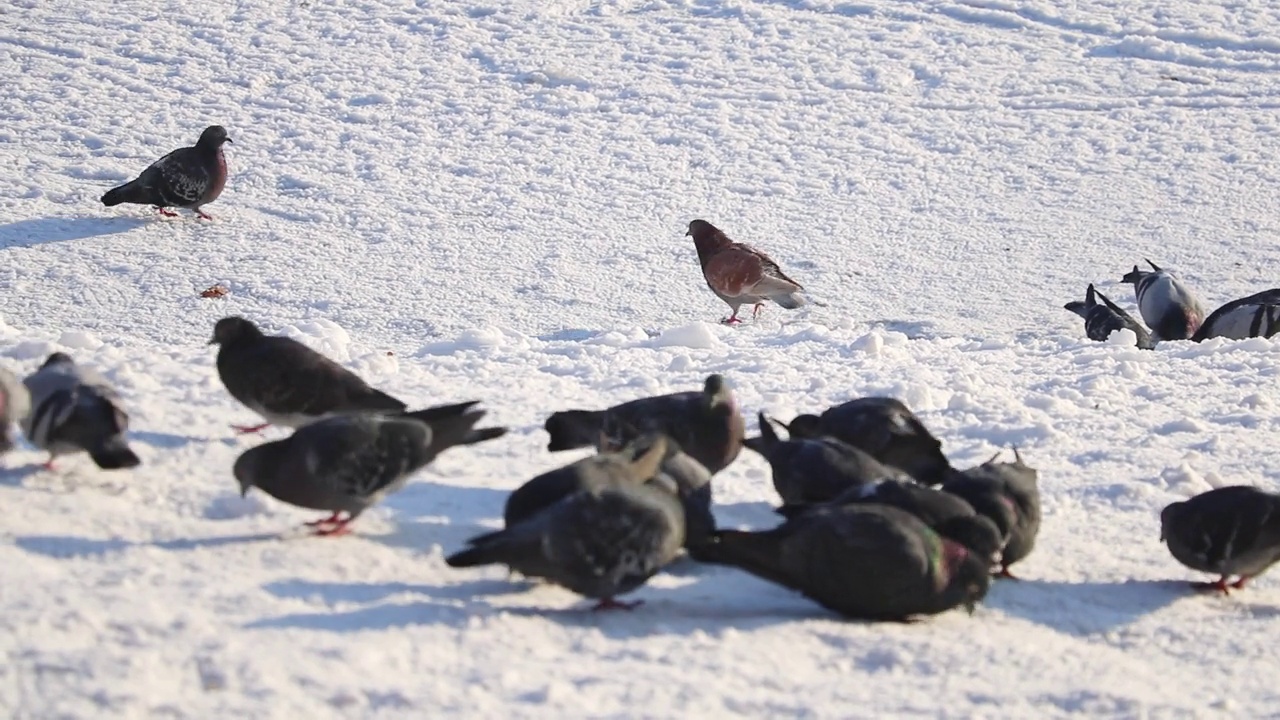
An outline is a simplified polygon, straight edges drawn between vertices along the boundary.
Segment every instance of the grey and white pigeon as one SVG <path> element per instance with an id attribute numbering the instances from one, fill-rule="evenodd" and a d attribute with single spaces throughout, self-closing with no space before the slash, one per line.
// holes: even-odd
<path id="1" fill-rule="evenodd" d="M 954 470 L 941 448 L 941 443 L 906 405 L 894 397 L 869 396 L 854 399 L 827 409 L 820 415 L 804 414 L 796 416 L 786 427 L 793 438 L 811 438 L 830 436 L 867 452 L 882 463 L 902 470 L 919 482 L 929 485 L 939 484 L 951 476 Z"/>
<path id="2" fill-rule="evenodd" d="M 744 444 L 764 457 L 771 466 L 773 484 L 784 505 L 804 505 L 828 501 L 850 488 L 885 479 L 909 479 L 904 473 L 883 464 L 866 452 L 833 437 L 801 438 L 781 439 L 773 428 L 769 418 L 763 413 L 758 414 L 761 436 L 745 440 Z"/>
<path id="3" fill-rule="evenodd" d="M 971 611 L 984 598 L 991 582 L 990 561 L 933 531 L 918 518 L 898 508 L 871 504 L 822 507 L 802 514 L 766 531 L 719 530 L 711 542 L 689 548 L 696 560 L 737 567 L 763 579 L 797 591 L 825 607 L 850 618 L 884 621 L 908 621 L 919 616 L 938 614 L 961 606 Z"/>
<path id="4" fill-rule="evenodd" d="M 1280 559 L 1280 495 L 1250 486 L 1229 486 L 1211 490 L 1165 507 L 1161 514 L 1161 540 L 1166 543 L 1174 558 L 1190 569 L 1220 575 L 1217 581 L 1191 583 L 1197 589 L 1229 593 L 1229 588 L 1242 589 L 1249 580 L 1263 573 Z"/>
<path id="5" fill-rule="evenodd" d="M 1146 260 L 1154 271 L 1141 271 L 1137 265 L 1122 277 L 1122 282 L 1134 284 L 1137 302 L 1142 319 L 1152 331 L 1152 337 L 1155 341 L 1188 339 L 1193 336 L 1205 319 L 1205 312 L 1200 301 L 1187 285 L 1173 274 Z"/>
<path id="6" fill-rule="evenodd" d="M 1280 332 L 1280 289 L 1271 289 L 1229 302 L 1220 307 L 1210 314 L 1191 339 L 1196 342 L 1216 337 L 1239 340 L 1254 337 L 1269 338 Z"/>
<path id="7" fill-rule="evenodd" d="M 389 494 L 401 489 L 411 475 L 429 464 L 448 448 L 484 442 L 505 435 L 506 427 L 474 428 L 486 411 L 472 409 L 477 400 L 400 414 L 371 413 L 335 416 L 306 425 L 287 438 L 250 448 L 237 458 L 233 470 L 243 495 L 255 487 L 283 502 L 303 508 L 328 511 L 332 516 L 306 524 L 317 528 L 317 535 L 340 535 L 349 532 L 350 523 Z"/>
<path id="8" fill-rule="evenodd" d="M 997 455 L 981 465 L 961 471 L 952 479 L 942 485 L 941 489 L 964 499 L 980 514 L 992 520 L 1007 539 L 1002 552 L 1000 577 L 1016 579 L 1008 568 L 1028 556 L 1034 548 L 1041 522 L 1041 510 L 1037 471 L 1025 464 L 1019 452 L 1014 448 L 1015 463 L 996 462 Z"/>
<path id="9" fill-rule="evenodd" d="M 693 238 L 705 281 L 712 291 L 731 308 L 732 314 L 720 322 L 727 324 L 741 323 L 738 317 L 740 306 L 753 303 L 753 320 L 767 301 L 772 301 L 786 309 L 798 309 L 807 303 L 802 286 L 787 276 L 775 261 L 763 252 L 749 245 L 732 241 L 727 235 L 706 220 L 696 219 L 689 223 L 687 235 Z"/>
<path id="10" fill-rule="evenodd" d="M 607 424 L 614 421 L 623 422 L 640 432 L 661 432 L 674 440 L 684 452 L 701 463 L 713 474 L 727 467 L 739 454 L 744 433 L 744 422 L 733 393 L 722 375 L 714 374 L 707 376 L 702 391 L 691 391 L 637 399 L 599 411 L 577 409 L 553 412 L 543 426 L 550 436 L 547 449 L 552 452 L 588 447 L 598 444 Z"/>
<path id="11" fill-rule="evenodd" d="M 671 488 L 658 488 L 648 482 L 655 477 L 666 450 L 664 438 L 656 440 L 648 450 L 636 456 L 630 448 L 618 453 L 601 453 L 569 465 L 579 487 L 548 506 L 502 530 L 470 538 L 468 547 L 446 558 L 446 564 L 456 568 L 501 564 L 527 577 L 544 579 L 599 602 L 594 609 L 631 608 L 640 603 L 622 603 L 615 598 L 637 589 L 678 555 L 685 541 L 685 521 L 682 506 Z"/>
<path id="12" fill-rule="evenodd" d="M 1063 307 L 1085 319 L 1086 335 L 1089 339 L 1100 342 L 1107 340 L 1112 333 L 1124 329 L 1132 330 L 1136 336 L 1136 346 L 1141 349 L 1150 349 L 1154 346 L 1147 330 L 1130 315 L 1095 288 L 1091 282 L 1087 288 L 1085 301 L 1067 302 Z"/>
<path id="13" fill-rule="evenodd" d="M 297 340 L 281 336 L 267 336 L 252 322 L 240 316 L 230 316 L 217 321 L 210 344 L 220 345 L 216 362 L 219 377 L 232 397 L 268 421 L 255 426 L 231 426 L 240 433 L 258 432 L 271 425 L 299 428 L 318 420 L 334 416 L 372 412 L 397 413 L 406 410 L 405 403 L 369 385 L 353 372 Z"/>
<path id="14" fill-rule="evenodd" d="M 128 418 L 118 394 L 99 373 L 88 367 L 80 366 L 66 353 L 56 352 L 48 356 L 43 364 L 23 381 L 30 398 L 30 411 L 21 422 L 24 435 L 34 446 L 50 452 L 50 459 L 45 464 L 45 469 L 53 469 L 53 461 L 60 456 L 86 451 L 100 468 L 108 470 L 130 468 L 139 465 L 142 460 L 130 449 L 126 436 Z"/>
<path id="15" fill-rule="evenodd" d="M 124 203 L 153 205 L 162 215 L 177 216 L 165 208 L 172 207 L 191 209 L 200 218 L 213 219 L 200 208 L 219 197 L 226 184 L 227 168 L 222 147 L 223 143 L 232 142 L 223 126 L 211 125 L 203 131 L 195 146 L 174 150 L 147 167 L 136 179 L 107 191 L 100 200 L 108 207 Z"/>
<path id="16" fill-rule="evenodd" d="M 14 448 L 11 426 L 26 417 L 30 410 L 30 397 L 26 386 L 15 376 L 4 368 L 0 368 L 0 455 Z"/>

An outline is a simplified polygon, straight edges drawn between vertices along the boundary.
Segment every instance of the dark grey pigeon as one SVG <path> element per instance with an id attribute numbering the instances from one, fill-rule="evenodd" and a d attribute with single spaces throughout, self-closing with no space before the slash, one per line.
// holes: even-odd
<path id="1" fill-rule="evenodd" d="M 486 411 L 472 409 L 477 400 L 401 414 L 372 413 L 334 416 L 302 427 L 286 439 L 266 443 L 243 452 L 233 466 L 243 496 L 254 486 L 280 501 L 303 508 L 328 511 L 332 516 L 306 524 L 317 527 L 317 535 L 340 535 L 349 532 L 349 526 L 361 513 L 404 485 L 408 477 L 433 461 L 439 454 L 452 447 L 479 443 L 502 436 L 507 428 L 473 428 Z"/>
<path id="2" fill-rule="evenodd" d="M 341 415 L 374 412 L 400 413 L 406 409 L 405 403 L 370 386 L 356 374 L 300 342 L 283 336 L 266 336 L 252 321 L 232 315 L 217 321 L 210 344 L 220 344 L 216 364 L 220 379 L 233 397 L 267 421 L 256 426 L 231 426 L 240 433 L 258 432 L 270 425 L 298 428 L 321 419 Z"/>
<path id="3" fill-rule="evenodd" d="M 770 463 L 773 484 L 784 505 L 803 505 L 828 501 L 850 488 L 879 480 L 896 478 L 909 479 L 900 471 L 886 466 L 864 451 L 830 436 L 781 440 L 763 412 L 758 414 L 761 436 L 745 440 L 744 444 L 764 457 Z"/>
<path id="4" fill-rule="evenodd" d="M 77 365 L 72 358 L 60 351 L 49 356 L 37 371 L 23 380 L 30 397 L 30 412 L 21 422 L 24 434 L 32 444 L 51 453 L 45 468 L 53 470 L 53 462 L 59 456 L 86 451 L 100 468 L 108 470 L 130 468 L 140 464 L 140 459 L 130 448 L 125 436 L 129 418 L 122 407 L 119 395 L 100 374 L 90 368 Z"/>
<path id="5" fill-rule="evenodd" d="M 700 561 L 735 566 L 761 578 L 800 592 L 825 607 L 850 618 L 887 621 L 907 621 L 917 616 L 937 614 L 961 606 L 971 611 L 985 596 L 991 580 L 990 563 L 954 541 L 941 537 L 913 515 L 894 507 L 870 504 L 822 507 L 800 515 L 769 531 L 717 531 L 712 542 L 690 548 L 691 555 Z"/>
<path id="6" fill-rule="evenodd" d="M 27 416 L 30 410 L 30 395 L 25 385 L 15 376 L 4 368 L 0 368 L 0 455 L 12 449 L 14 443 L 11 428 L 12 424 L 20 421 Z"/>
<path id="7" fill-rule="evenodd" d="M 1141 271 L 1137 265 L 1122 277 L 1122 282 L 1133 284 L 1140 313 L 1143 320 L 1152 331 L 1152 339 L 1157 341 L 1189 339 L 1193 336 L 1205 319 L 1205 313 L 1199 299 L 1181 280 L 1171 273 L 1146 260 L 1154 271 Z"/>
<path id="8" fill-rule="evenodd" d="M 941 447 L 941 443 L 906 405 L 895 398 L 872 396 L 859 398 L 829 408 L 820 415 L 803 414 L 796 417 L 787 426 L 792 438 L 815 438 L 823 435 L 833 437 L 867 452 L 882 463 L 900 469 L 921 483 L 933 485 L 943 482 L 954 472 Z"/>
<path id="9" fill-rule="evenodd" d="M 1107 340 L 1113 332 L 1128 328 L 1136 334 L 1136 346 L 1141 349 L 1151 349 L 1153 345 L 1150 335 L 1134 318 L 1095 288 L 1094 284 L 1088 284 L 1085 301 L 1073 301 L 1065 304 L 1064 308 L 1084 318 L 1087 338 L 1101 342 Z M 1100 297 L 1102 302 L 1097 302 Z"/>
<path id="10" fill-rule="evenodd" d="M 1229 593 L 1229 588 L 1243 589 L 1247 581 L 1263 573 L 1280 559 L 1280 495 L 1249 486 L 1230 486 L 1211 490 L 1186 500 L 1165 506 L 1161 514 L 1161 540 L 1165 542 L 1176 560 L 1191 569 L 1221 576 L 1216 581 L 1191 583 L 1194 588 Z"/>
<path id="11" fill-rule="evenodd" d="M 983 464 L 960 472 L 956 477 L 942 485 L 941 489 L 964 499 L 980 514 L 992 520 L 1007 539 L 1002 552 L 1000 577 L 1016 579 L 1009 570 L 1010 566 L 1027 557 L 1034 548 L 1041 521 L 1041 511 L 1037 471 L 1025 464 L 1015 447 L 1015 463 L 997 463 L 995 457 Z"/>
<path id="12" fill-rule="evenodd" d="M 1254 337 L 1270 338 L 1280 331 L 1280 289 L 1271 289 L 1229 302 L 1214 310 L 1191 338 L 1195 342 L 1217 337 L 1239 340 Z"/>
<path id="13" fill-rule="evenodd" d="M 200 218 L 213 219 L 200 208 L 219 197 L 226 184 L 227 170 L 222 144 L 232 142 L 223 126 L 213 125 L 203 131 L 195 146 L 174 150 L 147 167 L 136 179 L 107 191 L 100 200 L 108 207 L 124 203 L 153 205 L 162 215 L 177 216 L 165 208 L 172 207 L 191 209 Z"/>
<path id="14" fill-rule="evenodd" d="M 640 434 L 629 428 L 620 435 L 604 441 L 600 451 L 616 451 L 630 444 L 638 452 L 643 452 L 660 438 L 664 439 L 667 448 L 657 474 L 650 484 L 674 489 L 683 506 L 686 523 L 686 545 L 705 540 L 715 529 L 715 521 L 712 509 L 712 475 L 701 463 L 682 451 L 678 443 L 668 437 L 655 433 Z"/>
<path id="15" fill-rule="evenodd" d="M 701 463 L 713 474 L 727 467 L 740 452 L 744 430 L 744 423 L 733 393 L 721 375 L 714 374 L 707 377 L 702 390 L 636 399 L 601 411 L 571 410 L 555 412 L 543 424 L 550 437 L 547 449 L 553 452 L 597 445 L 608 418 L 616 418 L 643 432 L 660 432 L 675 440 L 686 453 Z"/>
<path id="16" fill-rule="evenodd" d="M 464 549 L 446 558 L 447 565 L 458 568 L 499 564 L 528 577 L 545 579 L 598 602 L 594 609 L 631 608 L 640 603 L 621 603 L 614 598 L 638 588 L 677 556 L 684 542 L 685 521 L 682 507 L 673 490 L 648 484 L 656 474 L 667 447 L 661 438 L 637 457 L 630 449 L 588 457 L 572 464 L 583 485 L 545 508 L 505 529 L 472 538 Z"/>

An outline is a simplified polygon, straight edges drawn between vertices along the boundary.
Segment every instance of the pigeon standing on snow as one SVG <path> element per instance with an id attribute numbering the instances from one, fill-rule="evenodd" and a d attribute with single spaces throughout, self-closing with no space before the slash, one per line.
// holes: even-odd
<path id="1" fill-rule="evenodd" d="M 666 450 L 664 438 L 659 438 L 645 451 L 635 455 L 633 449 L 588 457 L 568 467 L 578 488 L 534 514 L 501 530 L 469 539 L 468 547 L 446 558 L 447 565 L 458 568 L 500 564 L 528 577 L 545 579 L 598 602 L 594 609 L 630 608 L 639 603 L 619 603 L 615 598 L 639 587 L 677 556 L 685 540 L 685 523 L 682 507 L 672 488 L 658 488 L 648 483 L 656 476 Z"/>
<path id="2" fill-rule="evenodd" d="M 720 322 L 731 324 L 742 322 L 738 317 L 739 308 L 745 304 L 754 304 L 753 319 L 758 315 L 766 300 L 771 300 L 786 309 L 796 309 L 806 304 L 802 286 L 784 274 L 776 262 L 763 252 L 743 243 L 733 242 L 720 230 L 705 220 L 696 219 L 690 222 L 686 235 L 693 238 L 705 280 L 714 293 L 730 306 L 732 314 Z"/>
<path id="3" fill-rule="evenodd" d="M 1208 491 L 1187 500 L 1170 504 L 1161 512 L 1161 540 L 1165 542 L 1175 559 L 1191 569 L 1221 576 L 1216 581 L 1192 583 L 1194 588 L 1229 593 L 1229 588 L 1243 589 L 1247 581 L 1265 571 L 1280 559 L 1280 495 L 1249 486 L 1229 486 Z M 1231 576 L 1239 577 L 1230 583 Z"/>
<path id="4" fill-rule="evenodd" d="M 26 386 L 15 376 L 4 368 L 0 368 L 0 455 L 13 448 L 11 428 L 12 424 L 26 417 L 30 409 L 30 397 Z"/>
<path id="5" fill-rule="evenodd" d="M 991 580 L 989 560 L 980 557 L 958 543 L 938 535 L 917 518 L 900 509 L 881 505 L 849 505 L 821 508 L 806 512 L 769 531 L 718 531 L 710 542 L 690 548 L 692 556 L 699 561 L 735 566 L 761 578 L 800 592 L 828 609 L 849 617 L 873 620 L 906 621 L 915 616 L 937 614 L 964 605 L 970 612 L 985 596 Z"/>
<path id="6" fill-rule="evenodd" d="M 404 485 L 410 475 L 432 462 L 440 453 L 455 446 L 475 444 L 502 436 L 507 428 L 473 428 L 486 411 L 473 409 L 474 401 L 396 415 L 380 414 L 340 415 L 306 425 L 285 439 L 264 444 L 245 451 L 236 460 L 233 471 L 244 496 L 253 486 L 290 505 L 333 513 L 330 517 L 309 523 L 321 535 L 340 535 L 349 532 L 349 524 L 368 508 Z"/>
<path id="7" fill-rule="evenodd" d="M 1270 338 L 1280 331 L 1280 289 L 1271 289 L 1229 302 L 1220 307 L 1210 314 L 1191 339 L 1196 342 L 1216 337 L 1239 340 L 1254 337 Z"/>
<path id="8" fill-rule="evenodd" d="M 100 200 L 108 207 L 124 203 L 153 205 L 161 214 L 173 217 L 176 213 L 166 210 L 167 206 L 193 210 L 200 218 L 213 219 L 200 208 L 216 199 L 226 186 L 227 170 L 222 144 L 232 142 L 223 126 L 215 125 L 205 128 L 195 146 L 177 149 L 164 156 L 145 169 L 136 179 L 107 191 Z"/>
<path id="9" fill-rule="evenodd" d="M 1144 321 L 1152 330 L 1153 340 L 1179 340 L 1191 338 L 1205 319 L 1205 313 L 1200 302 L 1193 292 L 1179 279 L 1170 272 L 1159 267 L 1147 259 L 1154 271 L 1149 272 L 1140 270 L 1137 265 L 1122 277 L 1122 282 L 1133 284 L 1140 313 Z"/>
<path id="10" fill-rule="evenodd" d="M 1149 333 L 1130 315 L 1095 288 L 1094 284 L 1088 284 L 1085 301 L 1073 301 L 1065 304 L 1064 308 L 1084 318 L 1087 338 L 1101 342 L 1107 340 L 1112 333 L 1124 329 L 1128 329 L 1134 332 L 1137 339 L 1136 346 L 1141 349 L 1152 349 L 1153 345 Z M 1099 297 L 1103 302 L 1098 302 Z"/>
<path id="11" fill-rule="evenodd" d="M 667 449 L 659 466 L 657 475 L 649 483 L 655 486 L 674 489 L 683 506 L 686 525 L 686 545 L 705 540 L 715 529 L 715 520 L 712 510 L 713 498 L 711 473 L 705 466 L 684 452 L 677 443 L 669 437 L 653 433 L 640 434 L 632 428 L 627 428 L 619 435 L 601 440 L 601 452 L 616 451 L 628 445 L 643 451 L 659 438 L 665 440 Z"/>
<path id="12" fill-rule="evenodd" d="M 30 412 L 22 421 L 23 433 L 32 444 L 51 453 L 45 468 L 51 469 L 57 456 L 86 451 L 100 468 L 109 470 L 136 467 L 141 460 L 129 447 L 125 434 L 129 420 L 116 391 L 95 370 L 77 365 L 72 358 L 60 351 L 49 356 L 39 369 L 23 380 L 30 397 Z"/>
<path id="13" fill-rule="evenodd" d="M 943 484 L 941 489 L 965 499 L 978 513 L 990 518 L 1008 539 L 1002 552 L 1000 577 L 1015 579 L 1008 568 L 1028 556 L 1034 548 L 1041 522 L 1041 511 L 1037 471 L 1025 464 L 1015 447 L 1015 463 L 997 463 L 995 457 L 981 465 L 959 472 L 955 478 Z"/>
<path id="14" fill-rule="evenodd" d="M 234 398 L 265 419 L 267 423 L 251 426 L 231 426 L 241 433 L 258 432 L 270 425 L 298 428 L 327 417 L 370 412 L 400 413 L 406 409 L 406 403 L 371 387 L 357 375 L 329 358 L 296 340 L 281 336 L 266 336 L 252 321 L 232 315 L 217 321 L 210 344 L 220 344 L 216 362 L 219 378 Z"/>

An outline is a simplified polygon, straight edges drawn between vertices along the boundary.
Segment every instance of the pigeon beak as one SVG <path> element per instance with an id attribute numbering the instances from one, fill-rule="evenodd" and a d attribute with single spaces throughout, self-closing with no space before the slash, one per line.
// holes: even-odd
<path id="1" fill-rule="evenodd" d="M 247 493 L 250 487 L 251 486 L 245 485 L 244 484 L 241 488 L 241 497 L 243 498 L 247 496 Z"/>
<path id="2" fill-rule="evenodd" d="M 692 235 L 692 231 L 691 229 L 686 232 L 685 236 L 690 236 Z"/>
<path id="3" fill-rule="evenodd" d="M 225 140 L 225 142 L 234 144 L 234 142 L 231 138 L 227 137 Z"/>

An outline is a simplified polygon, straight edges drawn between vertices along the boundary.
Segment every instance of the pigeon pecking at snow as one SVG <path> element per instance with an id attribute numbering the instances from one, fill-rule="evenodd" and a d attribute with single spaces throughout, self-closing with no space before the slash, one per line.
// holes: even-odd
<path id="1" fill-rule="evenodd" d="M 200 218 L 213 219 L 200 208 L 219 197 L 226 184 L 227 170 L 222 144 L 232 142 L 223 126 L 213 125 L 203 131 L 195 146 L 174 150 L 147 167 L 136 179 L 107 191 L 101 198 L 102 204 L 109 207 L 125 203 L 153 205 L 161 214 L 172 217 L 177 215 L 165 208 L 172 207 L 191 209 Z"/>
<path id="2" fill-rule="evenodd" d="M 234 398 L 265 419 L 266 423 L 250 426 L 231 426 L 240 433 L 258 432 L 270 425 L 298 428 L 327 417 L 368 412 L 402 412 L 407 408 L 405 403 L 369 386 L 363 379 L 331 359 L 292 338 L 265 335 L 253 322 L 238 316 L 230 316 L 217 321 L 210 343 L 220 345 L 216 362 L 218 374 L 225 387 Z"/>
<path id="3" fill-rule="evenodd" d="M 674 489 L 683 506 L 686 524 L 686 544 L 703 541 L 715 530 L 715 520 L 712 510 L 713 499 L 712 475 L 707 468 L 682 450 L 677 442 L 667 436 L 656 433 L 640 433 L 633 428 L 628 427 L 602 440 L 600 450 L 604 452 L 617 451 L 630 444 L 642 452 L 660 437 L 665 441 L 667 448 L 655 478 L 649 481 L 651 485 Z"/>
<path id="4" fill-rule="evenodd" d="M 1280 289 L 1271 289 L 1229 302 L 1220 307 L 1210 314 L 1191 339 L 1196 342 L 1216 337 L 1239 340 L 1254 337 L 1270 338 L 1280 331 Z"/>
<path id="5" fill-rule="evenodd" d="M 128 424 L 128 416 L 121 406 L 119 395 L 97 371 L 77 365 L 71 357 L 61 352 L 55 352 L 49 356 L 37 371 L 25 378 L 23 382 L 30 396 L 30 413 L 21 421 L 23 432 L 32 444 L 51 453 L 45 467 L 52 470 L 54 460 L 61 455 L 86 451 L 100 468 L 109 470 L 135 467 L 142 461 L 130 448 L 125 435 Z"/>
<path id="6" fill-rule="evenodd" d="M 825 607 L 850 618 L 886 621 L 908 621 L 914 617 L 937 614 L 961 606 L 971 611 L 985 596 L 991 582 L 990 563 L 958 543 L 938 535 L 917 518 L 899 508 L 872 504 L 822 507 L 801 514 L 768 531 L 720 530 L 709 543 L 690 547 L 691 555 L 698 561 L 735 566 L 761 578 L 800 592 Z"/>
<path id="7" fill-rule="evenodd" d="M 1141 349 L 1152 349 L 1153 343 L 1147 330 L 1130 315 L 1095 288 L 1094 284 L 1089 284 L 1086 291 L 1085 301 L 1073 301 L 1065 304 L 1064 308 L 1084 318 L 1085 322 L 1086 335 L 1089 339 L 1100 342 L 1106 341 L 1112 333 L 1127 328 L 1136 334 L 1136 346 Z"/>
<path id="8" fill-rule="evenodd" d="M 730 306 L 732 314 L 720 322 L 727 324 L 739 323 L 738 312 L 743 304 L 754 304 L 753 319 L 758 315 L 767 299 L 787 309 L 797 309 L 807 303 L 802 286 L 784 274 L 778 264 L 763 252 L 746 244 L 732 241 L 720 230 L 705 220 L 695 219 L 689 223 L 687 235 L 693 238 L 705 280 L 714 293 Z"/>
<path id="9" fill-rule="evenodd" d="M 233 471 L 243 494 L 255 487 L 283 502 L 303 508 L 328 511 L 332 516 L 306 524 L 317 528 L 317 535 L 340 535 L 349 532 L 349 524 L 370 507 L 403 486 L 409 476 L 424 467 L 449 448 L 483 442 L 505 435 L 506 427 L 474 428 L 486 411 L 472 409 L 478 400 L 399 414 L 340 415 L 306 425 L 287 438 L 251 448 L 237 458 Z"/>
<path id="10" fill-rule="evenodd" d="M 1192 337 L 1205 319 L 1205 313 L 1199 299 L 1182 281 L 1170 272 L 1147 260 L 1153 271 L 1141 271 L 1137 265 L 1122 277 L 1122 282 L 1133 284 L 1140 313 L 1143 320 L 1152 331 L 1152 338 L 1157 341 L 1187 339 Z"/>
<path id="11" fill-rule="evenodd" d="M 1161 537 L 1176 560 L 1191 569 L 1221 576 L 1216 581 L 1191 583 L 1197 589 L 1229 593 L 1229 588 L 1243 589 L 1247 581 L 1264 572 L 1280 559 L 1280 495 L 1249 486 L 1229 486 L 1211 490 L 1165 507 L 1161 514 Z"/>
<path id="12" fill-rule="evenodd" d="M 21 420 L 26 417 L 30 409 L 30 397 L 26 386 L 15 376 L 4 368 L 0 368 L 0 455 L 13 448 L 13 439 L 11 429 L 12 424 Z"/>
<path id="13" fill-rule="evenodd" d="M 981 465 L 961 471 L 952 479 L 942 485 L 941 489 L 964 499 L 980 514 L 992 520 L 1007 539 L 1002 552 L 999 577 L 1015 579 L 1008 568 L 1028 556 L 1034 548 L 1041 522 L 1041 511 L 1037 471 L 1025 464 L 1019 452 L 1014 447 L 1015 463 L 995 462 L 997 455 Z"/>

